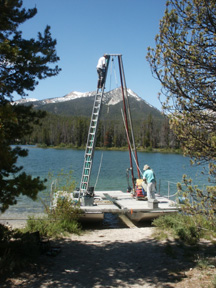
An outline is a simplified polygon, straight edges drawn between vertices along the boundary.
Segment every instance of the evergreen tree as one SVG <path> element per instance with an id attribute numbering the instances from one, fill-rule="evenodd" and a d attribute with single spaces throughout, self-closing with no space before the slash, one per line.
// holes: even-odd
<path id="1" fill-rule="evenodd" d="M 169 115 L 171 127 L 181 144 L 185 154 L 191 157 L 194 163 L 198 164 L 202 162 L 208 163 L 210 180 L 215 183 L 216 169 L 216 127 L 215 123 L 216 119 L 216 18 L 216 4 L 215 0 L 168 0 L 164 16 L 160 22 L 160 33 L 156 37 L 156 49 L 149 48 L 147 58 L 151 66 L 153 73 L 163 85 L 162 94 L 160 95 L 164 110 Z M 196 188 L 192 189 L 191 182 L 184 177 L 184 182 L 188 188 L 189 192 L 194 199 L 194 206 L 189 208 L 195 208 L 196 213 L 205 211 L 210 218 L 215 214 L 216 208 L 216 186 L 207 187 L 206 191 L 202 191 Z"/>
<path id="2" fill-rule="evenodd" d="M 38 80 L 57 75 L 60 70 L 57 66 L 51 68 L 48 64 L 53 64 L 59 60 L 55 51 L 56 40 L 52 39 L 49 26 L 46 27 L 44 33 L 38 33 L 38 40 L 32 39 L 27 40 L 22 37 L 22 32 L 18 30 L 19 25 L 35 16 L 37 12 L 36 8 L 25 10 L 22 6 L 22 0 L 1 0 L 0 3 L 0 211 L 4 211 L 11 205 L 16 203 L 16 197 L 21 194 L 26 195 L 33 199 L 36 199 L 37 193 L 44 188 L 44 184 L 42 180 L 38 178 L 33 179 L 32 177 L 21 171 L 23 167 L 16 167 L 16 161 L 19 156 L 23 157 L 27 155 L 27 150 L 17 147 L 13 149 L 10 145 L 25 135 L 29 135 L 32 131 L 32 124 L 38 124 L 40 118 L 45 114 L 41 112 L 32 111 L 30 107 L 26 107 L 11 105 L 10 102 L 13 98 L 13 94 L 15 93 L 21 96 L 27 96 L 27 90 L 33 90 L 38 83 Z"/>

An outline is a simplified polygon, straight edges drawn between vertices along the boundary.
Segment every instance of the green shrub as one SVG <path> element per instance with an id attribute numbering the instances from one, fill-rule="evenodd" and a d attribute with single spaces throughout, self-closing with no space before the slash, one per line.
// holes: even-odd
<path id="1" fill-rule="evenodd" d="M 47 216 L 37 218 L 33 217 L 29 217 L 25 230 L 31 232 L 39 231 L 41 236 L 58 238 L 57 237 L 65 236 L 69 233 L 81 234 L 81 227 L 78 221 L 79 218 L 82 213 L 81 209 L 74 204 L 68 197 L 63 199 L 58 199 L 55 209 L 47 210 Z"/>
<path id="2" fill-rule="evenodd" d="M 196 245 L 199 242 L 200 238 L 200 233 L 198 228 L 197 227 L 188 225 L 189 226 L 180 227 L 176 227 L 175 229 L 176 233 L 178 236 L 184 243 L 192 245 Z"/>
<path id="3" fill-rule="evenodd" d="M 204 216 L 198 215 L 188 216 L 190 215 L 184 215 L 180 213 L 177 214 L 167 215 L 158 218 L 153 221 L 153 225 L 157 227 L 159 231 L 163 231 L 164 230 L 169 231 L 169 232 L 173 237 L 178 238 L 187 244 L 194 245 L 198 243 L 201 237 L 206 237 L 204 238 L 215 236 L 216 231 L 212 231 L 212 229 L 211 225 L 209 225 L 208 221 Z"/>
<path id="4" fill-rule="evenodd" d="M 64 236 L 70 233 L 80 234 L 81 230 L 81 227 L 78 220 L 82 212 L 80 208 L 80 204 L 71 197 L 75 188 L 76 183 L 73 179 L 73 170 L 65 173 L 62 169 L 53 182 L 52 180 L 54 175 L 50 174 L 48 178 L 54 184 L 49 198 L 47 198 L 48 192 L 46 191 L 44 196 L 41 199 L 42 204 L 44 205 L 45 213 L 45 217 L 31 217 L 27 220 L 27 224 L 24 231 L 34 232 L 38 230 L 41 236 L 49 237 L 53 237 L 55 238 Z M 55 208 L 50 209 L 50 201 L 51 202 L 51 206 Z"/>

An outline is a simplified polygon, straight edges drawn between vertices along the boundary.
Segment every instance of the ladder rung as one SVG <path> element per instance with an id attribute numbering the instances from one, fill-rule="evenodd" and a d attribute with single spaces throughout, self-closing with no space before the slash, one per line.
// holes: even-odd
<path id="1" fill-rule="evenodd" d="M 97 128 L 98 124 L 99 116 L 102 103 L 103 91 L 104 90 L 102 90 L 95 95 L 94 104 L 91 116 L 91 120 L 89 129 L 88 134 L 88 136 L 86 148 L 84 160 L 83 172 L 81 180 L 80 189 L 81 192 L 85 192 L 87 190 L 90 178 L 91 171 L 92 165 L 92 159 L 96 133 Z M 85 167 L 85 166 L 89 166 L 90 167 Z"/>

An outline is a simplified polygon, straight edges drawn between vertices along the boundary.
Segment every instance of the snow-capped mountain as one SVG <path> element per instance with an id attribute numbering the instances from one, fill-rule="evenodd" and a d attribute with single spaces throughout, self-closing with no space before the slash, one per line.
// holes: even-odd
<path id="1" fill-rule="evenodd" d="M 44 104 L 56 103 L 69 101 L 80 98 L 85 97 L 89 97 L 95 95 L 95 92 L 81 92 L 73 91 L 66 95 L 61 97 L 50 98 L 46 99 L 40 100 L 33 98 L 25 98 L 15 101 L 14 103 L 18 104 L 22 104 L 32 102 L 39 102 L 43 105 Z"/>
<path id="2" fill-rule="evenodd" d="M 17 100 L 11 103 L 12 104 L 22 104 L 34 102 L 38 101 L 38 99 L 34 98 L 29 98 L 25 99 L 27 98 L 24 98 Z"/>
<path id="3" fill-rule="evenodd" d="M 115 105 L 122 101 L 122 95 L 121 88 L 117 88 L 115 89 L 110 91 L 104 94 L 103 101 L 106 105 Z M 128 97 L 133 97 L 138 101 L 145 101 L 142 99 L 135 93 L 130 89 L 127 89 L 128 95 Z"/>
<path id="4" fill-rule="evenodd" d="M 90 92 L 80 92 L 74 91 L 62 97 L 51 98 L 42 100 L 30 99 L 24 99 L 14 102 L 17 104 L 29 105 L 33 105 L 33 108 L 47 111 L 53 114 L 65 115 L 70 116 L 81 116 L 90 117 L 92 110 L 96 91 Z M 104 93 L 103 98 L 103 103 L 102 107 L 101 116 L 104 119 L 116 119 L 121 118 L 122 100 L 122 91 L 120 87 L 115 89 Z M 131 113 L 133 113 L 133 118 L 139 121 L 147 118 L 149 114 L 157 118 L 161 118 L 162 116 L 159 110 L 153 107 L 141 98 L 134 92 L 130 89 L 127 89 L 130 106 Z"/>
<path id="5" fill-rule="evenodd" d="M 89 92 L 81 92 L 73 91 L 68 94 L 64 96 L 61 97 L 51 98 L 40 100 L 33 98 L 25 98 L 15 101 L 14 103 L 18 104 L 22 104 L 32 102 L 40 102 L 41 105 L 63 102 L 74 100 L 81 98 L 83 98 L 95 96 L 96 92 L 97 91 Z M 115 105 L 120 102 L 122 101 L 122 99 L 121 88 L 117 88 L 109 92 L 105 92 L 103 98 L 103 102 L 107 105 Z M 130 89 L 127 89 L 129 98 L 130 96 L 136 98 L 137 101 L 144 101 L 135 93 Z"/>

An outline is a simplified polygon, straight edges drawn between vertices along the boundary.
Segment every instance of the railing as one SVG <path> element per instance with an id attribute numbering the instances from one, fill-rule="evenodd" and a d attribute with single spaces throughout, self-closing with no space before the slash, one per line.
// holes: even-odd
<path id="1" fill-rule="evenodd" d="M 162 184 L 162 180 L 160 179 L 159 178 L 158 190 L 158 194 L 163 196 L 169 199 L 177 195 L 178 194 L 177 187 L 177 183 L 175 182 L 164 180 L 163 181 L 163 186 Z M 163 195 L 165 194 L 165 189 L 167 189 L 166 192 L 167 190 L 167 195 Z M 174 185 L 172 191 L 171 188 L 172 188 L 171 185 Z M 167 184 L 164 184 L 165 183 Z"/>

